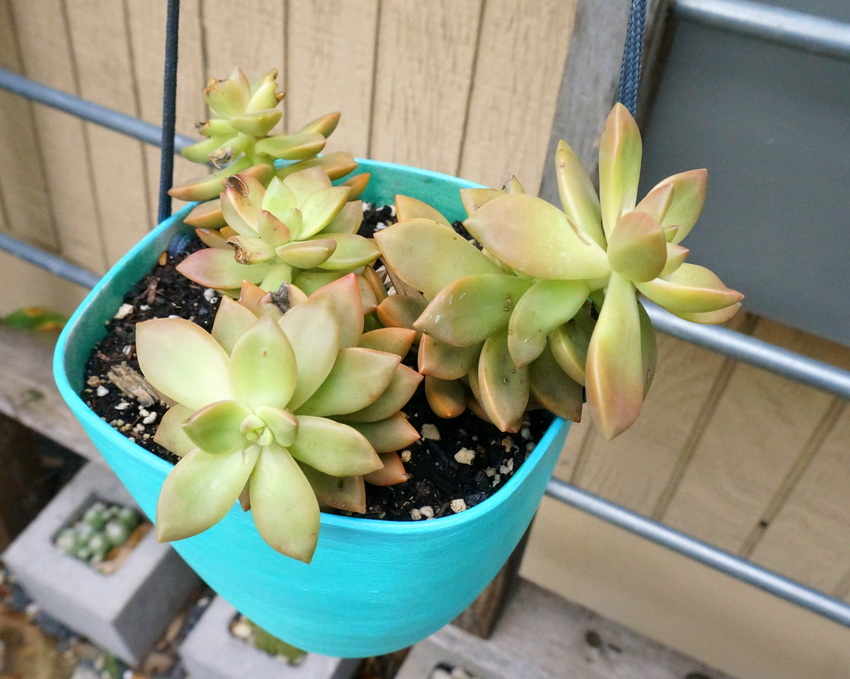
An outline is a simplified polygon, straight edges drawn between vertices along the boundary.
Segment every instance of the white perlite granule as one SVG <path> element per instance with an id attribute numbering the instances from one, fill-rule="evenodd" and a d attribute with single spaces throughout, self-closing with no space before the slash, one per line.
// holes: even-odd
<path id="1" fill-rule="evenodd" d="M 424 423 L 421 428 L 421 437 L 424 439 L 437 440 L 441 440 L 441 437 L 439 431 L 435 425 L 431 423 Z"/>
<path id="2" fill-rule="evenodd" d="M 114 316 L 114 318 L 119 320 L 124 318 L 130 314 L 134 309 L 133 305 L 125 303 L 121 305 L 118 310 Z"/>
<path id="3" fill-rule="evenodd" d="M 468 508 L 463 498 L 459 498 L 461 499 L 456 499 L 451 501 L 450 506 L 454 513 L 459 513 L 464 511 Z"/>
<path id="4" fill-rule="evenodd" d="M 434 512 L 433 507 L 427 505 L 420 508 L 419 510 L 422 516 L 428 519 L 434 518 Z"/>
<path id="5" fill-rule="evenodd" d="M 474 460 L 475 456 L 475 451 L 469 449 L 464 447 L 459 450 L 454 456 L 454 459 L 460 464 L 471 465 Z"/>

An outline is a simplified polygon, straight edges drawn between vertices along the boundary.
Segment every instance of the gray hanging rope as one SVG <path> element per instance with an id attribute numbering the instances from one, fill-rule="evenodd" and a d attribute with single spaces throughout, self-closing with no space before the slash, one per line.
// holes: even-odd
<path id="1" fill-rule="evenodd" d="M 167 194 L 173 183 L 175 123 L 176 117 L 176 91 L 178 50 L 179 0 L 169 0 L 167 11 L 165 62 L 164 70 L 160 177 L 159 194 L 158 221 L 162 222 L 171 215 L 171 197 Z"/>
<path id="2" fill-rule="evenodd" d="M 636 115 L 636 108 L 640 76 L 646 18 L 646 0 L 632 0 L 630 10 L 621 66 L 618 94 L 618 101 L 626 107 L 632 115 Z"/>

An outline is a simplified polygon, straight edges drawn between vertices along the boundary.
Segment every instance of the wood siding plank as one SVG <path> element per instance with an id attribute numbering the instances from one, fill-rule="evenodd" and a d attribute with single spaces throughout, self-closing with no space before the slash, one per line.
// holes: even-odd
<path id="1" fill-rule="evenodd" d="M 3 156 L 15 164 L 0 174 L 0 226 L 10 235 L 51 251 L 59 251 L 59 243 L 49 204 L 45 197 L 45 169 L 39 142 L 39 131 L 34 120 L 34 103 L 0 89 L 0 130 L 12 131 L 4 135 Z M 15 29 L 11 4 L 5 2 L 0 4 L 0 68 L 17 73 L 23 72 L 19 41 Z"/>
<path id="2" fill-rule="evenodd" d="M 432 0 L 426 3 L 407 0 L 385 0 L 381 6 L 374 103 L 372 120 L 370 157 L 451 174 L 457 169 L 461 151 L 463 129 L 472 77 L 481 9 L 481 1 Z"/>
<path id="3" fill-rule="evenodd" d="M 700 441 L 678 488 L 662 518 L 667 524 L 736 554 L 743 547 L 754 526 L 758 524 L 770 500 L 779 489 L 831 404 L 832 397 L 825 393 L 751 366 L 739 364 Z M 761 318 L 753 336 L 808 355 L 821 355 L 825 341 Z"/>
<path id="4" fill-rule="evenodd" d="M 464 131 L 463 151 L 457 175 L 498 189 L 510 174 L 516 174 L 527 193 L 536 195 L 540 189 L 563 68 L 572 31 L 577 1 L 542 0 L 533 6 L 508 0 L 485 2 L 468 115 Z M 545 172 L 554 171 L 554 167 L 546 167 Z"/>
<path id="5" fill-rule="evenodd" d="M 129 46 L 128 19 L 124 3 L 115 2 L 103 3 L 96 0 L 76 0 L 66 3 L 74 59 L 81 97 L 136 117 L 140 114 L 139 97 L 133 75 L 132 54 Z M 150 198 L 149 176 L 143 143 L 93 124 L 88 124 L 93 166 L 93 178 L 97 203 L 102 216 L 105 247 L 108 263 L 113 263 L 154 226 L 155 213 Z"/>
<path id="6" fill-rule="evenodd" d="M 286 74 L 287 110 L 286 130 L 293 132 L 320 115 L 336 111 L 342 113 L 339 126 L 330 139 L 327 151 L 345 150 L 358 157 L 366 157 L 368 152 L 377 33 L 378 0 L 289 0 L 288 9 Z"/>
<path id="7" fill-rule="evenodd" d="M 593 429 L 585 445 L 580 465 L 575 472 L 571 482 L 595 494 L 603 496 L 634 511 L 651 516 L 689 442 L 695 423 L 706 408 L 712 408 L 717 397 L 712 385 L 724 381 L 724 370 L 727 360 L 722 356 L 664 335 L 658 335 L 658 369 L 638 421 L 628 430 L 612 441 L 606 441 Z"/>
<path id="8" fill-rule="evenodd" d="M 167 4 L 158 2 L 130 2 L 128 6 L 132 55 L 133 73 L 139 93 L 140 118 L 158 126 L 162 124 L 163 82 Z M 183 0 L 181 4 L 178 41 L 178 69 L 175 120 L 176 132 L 194 138 L 201 139 L 195 131 L 195 123 L 208 118 L 202 95 L 202 89 L 207 79 L 203 71 L 199 0 Z M 151 205 L 157 206 L 161 168 L 161 152 L 158 147 L 144 145 Z M 188 161 L 178 155 L 175 159 L 173 184 L 179 183 L 205 174 L 205 167 Z"/>
<path id="9" fill-rule="evenodd" d="M 80 178 L 92 176 L 92 169 L 87 127 L 78 118 L 42 105 L 35 105 L 33 111 L 44 163 L 46 193 L 55 225 L 61 254 L 72 262 L 97 273 L 105 272 L 107 265 L 99 213 L 95 201 L 93 183 Z M 77 95 L 76 74 L 61 0 L 46 0 L 36 3 L 14 0 L 11 7 L 20 44 L 24 75 L 39 82 Z"/>

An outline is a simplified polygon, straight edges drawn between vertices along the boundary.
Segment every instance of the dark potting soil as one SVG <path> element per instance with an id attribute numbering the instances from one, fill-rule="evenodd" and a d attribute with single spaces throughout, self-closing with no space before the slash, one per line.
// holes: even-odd
<path id="1" fill-rule="evenodd" d="M 446 420 L 432 415 L 421 388 L 403 410 L 422 438 L 400 453 L 409 478 L 406 482 L 388 487 L 367 486 L 367 518 L 392 520 L 420 520 L 452 514 L 478 504 L 496 492 L 516 471 L 552 421 L 552 416 L 546 411 L 533 411 L 519 433 L 506 435 L 468 411 L 457 418 Z M 127 437 L 152 453 L 176 464 L 177 457 L 153 441 L 157 424 L 167 408 L 139 375 L 139 368 L 135 353 L 135 324 L 150 318 L 177 316 L 191 320 L 207 330 L 211 328 L 220 299 L 219 293 L 189 281 L 173 268 L 191 252 L 203 247 L 197 239 L 178 236 L 161 256 L 153 271 L 129 291 L 115 316 L 108 324 L 106 337 L 93 351 L 86 367 L 86 385 L 81 396 L 95 413 Z M 362 232 L 367 235 L 393 220 L 391 207 L 365 210 Z"/>

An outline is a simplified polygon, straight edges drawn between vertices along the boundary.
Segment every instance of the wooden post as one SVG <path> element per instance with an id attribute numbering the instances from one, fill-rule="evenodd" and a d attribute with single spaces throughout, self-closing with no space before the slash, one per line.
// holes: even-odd
<path id="1" fill-rule="evenodd" d="M 12 418 L 0 414 L 0 496 L 3 500 L 0 504 L 0 552 L 4 549 L 27 525 L 37 514 L 41 506 L 35 489 L 39 475 L 39 465 L 31 431 Z"/>

